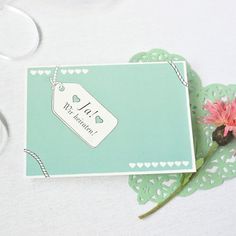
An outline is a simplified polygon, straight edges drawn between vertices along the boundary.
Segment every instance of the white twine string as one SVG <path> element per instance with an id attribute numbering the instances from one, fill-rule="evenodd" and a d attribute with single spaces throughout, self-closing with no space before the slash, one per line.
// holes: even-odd
<path id="1" fill-rule="evenodd" d="M 45 177 L 45 178 L 49 178 L 50 177 L 49 174 L 46 169 L 42 161 L 39 156 L 35 153 L 27 149 L 24 149 L 24 151 L 32 157 L 32 158 L 36 160 L 39 165 L 40 168 L 42 172 Z"/>
<path id="2" fill-rule="evenodd" d="M 7 55 L 1 52 L 0 53 L 0 58 L 7 60 L 16 60 L 23 59 L 35 53 L 35 52 L 38 48 L 40 44 L 40 31 L 38 26 L 35 20 L 28 14 L 19 8 L 4 4 L 0 5 L 0 11 L 3 10 L 11 11 L 24 17 L 33 25 L 35 33 L 36 40 L 35 41 L 33 48 L 32 48 L 27 52 L 23 55 L 19 56 L 15 56 Z"/>
<path id="3" fill-rule="evenodd" d="M 56 85 L 60 84 L 59 85 L 59 89 L 60 91 L 64 91 L 64 88 L 63 83 L 55 81 L 57 80 L 57 76 L 59 68 L 59 66 L 56 66 L 54 72 L 53 76 L 54 77 L 50 78 L 50 81 L 52 85 L 52 89 L 54 89 Z"/>
<path id="4" fill-rule="evenodd" d="M 177 67 L 173 61 L 168 61 L 168 62 L 172 68 L 173 68 L 176 73 L 177 76 L 180 81 L 184 86 L 188 87 L 188 85 L 187 81 L 185 81 Z"/>
<path id="5" fill-rule="evenodd" d="M 50 81 L 53 87 L 54 87 L 59 83 L 55 80 L 57 79 L 57 75 L 59 67 L 57 65 L 54 71 L 53 77 L 49 79 L 51 80 Z"/>

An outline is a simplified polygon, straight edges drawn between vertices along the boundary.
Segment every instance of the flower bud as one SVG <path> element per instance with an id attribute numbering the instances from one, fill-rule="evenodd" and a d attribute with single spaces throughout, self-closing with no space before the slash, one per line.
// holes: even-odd
<path id="1" fill-rule="evenodd" d="M 229 131 L 227 135 L 225 137 L 224 134 L 225 126 L 224 125 L 217 127 L 215 130 L 212 134 L 212 140 L 216 142 L 220 146 L 224 146 L 231 142 L 232 141 L 234 137 L 232 131 Z"/>

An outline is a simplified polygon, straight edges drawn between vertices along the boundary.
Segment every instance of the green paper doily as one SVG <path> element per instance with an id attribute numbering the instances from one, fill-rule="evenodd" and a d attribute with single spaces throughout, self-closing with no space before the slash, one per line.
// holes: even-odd
<path id="1" fill-rule="evenodd" d="M 205 155 L 212 144 L 211 134 L 215 128 L 198 122 L 199 118 L 205 115 L 205 111 L 203 109 L 203 105 L 207 99 L 214 101 L 221 98 L 223 100 L 228 98 L 232 99 L 236 97 L 236 85 L 229 85 L 213 84 L 203 88 L 199 76 L 193 71 L 187 62 L 187 67 L 189 87 L 191 114 L 196 157 L 197 159 Z M 187 196 L 199 189 L 210 189 L 221 184 L 226 180 L 236 177 L 236 139 L 228 145 L 218 149 L 207 164 L 201 169 L 197 177 L 192 180 L 180 194 L 182 196 Z M 131 175 L 129 178 L 129 185 L 137 194 L 137 199 L 140 204 L 144 204 L 149 201 L 152 201 L 157 203 L 161 202 L 171 194 L 178 186 L 182 174 L 156 174 L 154 175 Z M 173 60 L 186 60 L 181 56 L 175 54 L 171 54 L 161 49 L 153 49 L 152 51 L 139 53 L 131 58 L 130 62 L 153 62 Z"/>

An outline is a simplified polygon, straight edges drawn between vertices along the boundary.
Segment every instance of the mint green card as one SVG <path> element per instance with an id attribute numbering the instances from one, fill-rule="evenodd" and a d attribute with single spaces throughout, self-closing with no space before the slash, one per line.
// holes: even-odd
<path id="1" fill-rule="evenodd" d="M 186 64 L 180 61 L 159 63 L 148 63 L 103 65 L 33 67 L 28 69 L 27 88 L 27 123 L 26 158 L 26 174 L 31 177 L 105 175 L 195 172 L 195 162 L 189 103 Z"/>

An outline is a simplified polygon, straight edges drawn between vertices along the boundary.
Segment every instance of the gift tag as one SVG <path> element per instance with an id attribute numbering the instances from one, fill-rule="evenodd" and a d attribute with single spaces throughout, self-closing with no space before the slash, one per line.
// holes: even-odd
<path id="1" fill-rule="evenodd" d="M 83 140 L 93 147 L 95 147 L 114 129 L 117 124 L 117 119 L 103 106 L 91 95 L 79 84 L 71 83 L 57 83 L 54 87 L 53 97 L 52 102 L 52 109 L 55 115 L 59 117 L 64 124 L 66 125 L 82 138 Z"/>

